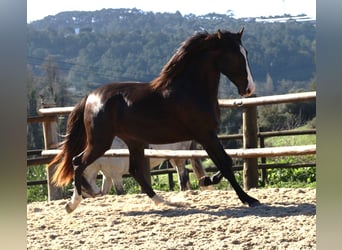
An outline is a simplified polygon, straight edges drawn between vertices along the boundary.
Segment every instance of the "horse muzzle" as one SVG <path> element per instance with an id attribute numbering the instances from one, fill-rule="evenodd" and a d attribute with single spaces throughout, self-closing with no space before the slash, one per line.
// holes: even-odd
<path id="1" fill-rule="evenodd" d="M 244 97 L 248 97 L 252 95 L 255 91 L 255 87 L 254 82 L 249 82 L 248 86 L 247 87 L 243 92 L 241 90 L 240 95 Z"/>

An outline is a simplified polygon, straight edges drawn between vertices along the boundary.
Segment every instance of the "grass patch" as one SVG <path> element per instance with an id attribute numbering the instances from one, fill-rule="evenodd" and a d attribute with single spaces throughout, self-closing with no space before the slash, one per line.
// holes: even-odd
<path id="1" fill-rule="evenodd" d="M 267 170 L 267 177 L 268 181 L 264 187 L 294 187 L 292 188 L 301 187 L 316 187 L 316 168 L 310 167 L 305 167 L 301 168 L 281 169 L 273 169 Z M 306 135 L 284 136 L 267 138 L 265 141 L 265 146 L 268 147 L 291 146 L 296 146 L 305 145 L 316 144 L 316 134 L 309 134 L 311 135 Z M 292 163 L 303 163 L 316 162 L 316 155 L 304 155 L 302 156 L 285 156 L 279 157 L 267 158 L 267 164 Z M 294 129 L 296 130 L 303 130 L 308 128 L 308 126 L 304 126 Z"/>
<path id="2" fill-rule="evenodd" d="M 311 134 L 307 135 L 300 135 L 286 136 L 282 136 L 266 138 L 265 141 L 265 146 L 268 147 L 290 146 L 296 146 L 305 145 L 316 144 L 316 135 L 314 134 Z M 299 127 L 293 130 L 295 131 L 308 129 L 309 128 L 306 124 L 306 126 Z"/>
<path id="3" fill-rule="evenodd" d="M 48 197 L 47 186 L 48 185 L 33 185 L 31 186 L 27 186 L 27 200 L 28 202 L 39 201 L 46 201 Z M 46 174 L 45 165 L 40 165 L 36 166 L 30 166 L 27 170 L 27 180 L 30 181 L 34 181 L 43 180 L 47 179 Z"/>

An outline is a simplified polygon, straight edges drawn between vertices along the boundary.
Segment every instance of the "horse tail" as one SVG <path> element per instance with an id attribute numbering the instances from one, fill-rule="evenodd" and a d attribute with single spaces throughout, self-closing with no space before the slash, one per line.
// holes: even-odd
<path id="1" fill-rule="evenodd" d="M 58 165 L 52 177 L 52 182 L 57 186 L 63 186 L 68 184 L 72 180 L 74 173 L 74 169 L 72 161 L 75 156 L 79 154 L 85 149 L 86 141 L 86 133 L 84 123 L 84 111 L 87 98 L 88 97 L 84 97 L 75 107 L 69 115 L 67 123 L 66 134 L 64 141 L 61 144 L 61 152 L 56 155 L 53 160 L 49 163 L 48 168 L 56 164 Z"/>

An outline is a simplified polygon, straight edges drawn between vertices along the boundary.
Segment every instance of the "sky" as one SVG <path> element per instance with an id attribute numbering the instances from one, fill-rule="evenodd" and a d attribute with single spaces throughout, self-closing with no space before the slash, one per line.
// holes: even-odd
<path id="1" fill-rule="evenodd" d="M 191 14 L 202 15 L 210 13 L 226 14 L 228 10 L 231 10 L 236 18 L 245 17 L 250 17 L 271 16 L 287 14 L 295 15 L 304 14 L 314 18 L 316 17 L 316 0 L 170 0 L 166 1 L 156 0 L 59 0 L 55 1 L 41 0 L 27 0 L 27 23 L 41 19 L 49 15 L 55 15 L 64 11 L 91 11 L 100 10 L 104 8 L 136 8 L 144 11 L 163 12 L 168 12 L 173 13 L 179 10 L 182 15 Z"/>

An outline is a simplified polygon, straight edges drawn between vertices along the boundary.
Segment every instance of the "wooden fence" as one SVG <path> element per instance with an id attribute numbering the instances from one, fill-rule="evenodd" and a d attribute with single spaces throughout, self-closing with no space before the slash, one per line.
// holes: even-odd
<path id="1" fill-rule="evenodd" d="M 262 105 L 303 102 L 310 101 L 315 101 L 316 97 L 316 92 L 305 92 L 292 94 L 257 97 L 228 100 L 219 100 L 220 107 L 234 108 L 242 106 L 243 132 L 242 136 L 243 140 L 243 148 L 234 150 L 226 149 L 226 152 L 233 157 L 244 159 L 243 171 L 244 181 L 244 188 L 249 189 L 258 186 L 258 164 L 257 159 L 260 158 L 290 155 L 304 155 L 316 153 L 316 145 L 291 146 L 283 147 L 273 147 L 267 148 L 263 147 L 259 148 L 258 143 L 258 139 L 262 133 L 258 131 L 257 124 L 257 106 Z M 33 119 L 27 122 L 43 122 L 44 144 L 45 146 L 42 152 L 43 159 L 51 158 L 60 151 L 56 148 L 58 144 L 57 131 L 57 116 L 70 114 L 74 107 L 55 107 L 53 108 L 42 108 L 38 111 L 41 117 Z M 206 152 L 202 150 L 178 150 L 174 151 L 168 150 L 157 150 L 145 149 L 145 157 L 170 158 L 203 158 L 208 157 Z M 63 196 L 61 189 L 58 189 L 51 184 L 50 180 L 53 173 L 51 167 L 48 172 L 48 200 L 58 199 Z M 106 152 L 104 156 L 111 156 L 122 157 L 130 155 L 127 149 L 111 149 Z M 261 132 L 264 133 L 273 133 L 271 132 Z"/>

